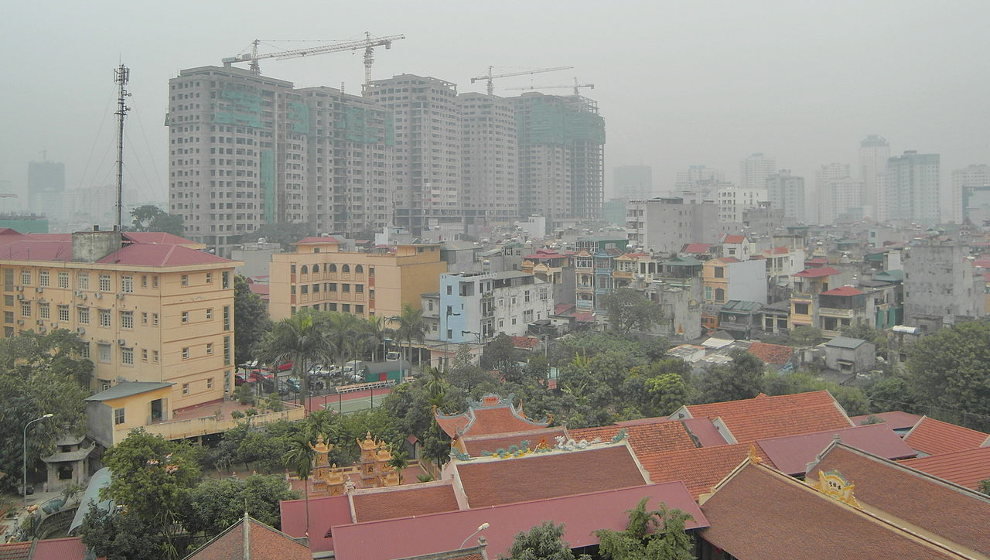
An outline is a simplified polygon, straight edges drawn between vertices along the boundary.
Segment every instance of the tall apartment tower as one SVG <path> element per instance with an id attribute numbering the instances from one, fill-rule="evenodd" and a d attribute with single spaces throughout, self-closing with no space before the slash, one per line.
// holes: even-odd
<path id="1" fill-rule="evenodd" d="M 805 212 L 805 191 L 804 178 L 792 175 L 790 171 L 782 169 L 778 172 L 771 174 L 766 181 L 768 200 L 773 208 L 783 209 L 785 218 L 790 218 L 800 223 L 804 222 Z"/>
<path id="2" fill-rule="evenodd" d="M 44 160 L 39 162 L 30 162 L 28 168 L 28 209 L 32 214 L 45 215 L 51 218 L 58 219 L 63 218 L 62 207 L 65 191 L 65 168 L 64 163 Z"/>
<path id="3" fill-rule="evenodd" d="M 981 225 L 987 214 L 987 204 L 990 200 L 990 166 L 983 164 L 978 165 L 970 165 L 962 169 L 954 170 L 951 175 L 952 183 L 952 206 L 951 219 L 956 223 L 962 223 L 969 219 L 977 225 Z M 980 209 L 980 220 L 974 220 L 975 216 L 971 217 L 971 210 Z"/>
<path id="4" fill-rule="evenodd" d="M 416 232 L 443 222 L 465 222 L 474 215 L 465 208 L 467 193 L 462 181 L 462 129 L 455 84 L 435 78 L 404 74 L 388 79 L 372 81 L 367 89 L 367 96 L 389 111 L 394 118 L 395 142 L 393 165 L 395 223 Z"/>
<path id="5" fill-rule="evenodd" d="M 616 166 L 613 170 L 613 190 L 615 197 L 630 200 L 643 200 L 654 197 L 652 167 L 643 165 Z"/>
<path id="6" fill-rule="evenodd" d="M 773 158 L 766 156 L 762 153 L 753 153 L 741 162 L 740 167 L 740 180 L 739 187 L 745 189 L 759 189 L 766 188 L 767 184 L 767 178 L 772 174 L 776 172 L 776 163 Z"/>
<path id="7" fill-rule="evenodd" d="M 465 207 L 478 217 L 483 217 L 486 221 L 511 222 L 520 218 L 518 170 L 518 149 L 515 113 L 511 102 L 501 97 L 471 92 L 458 95 L 456 99 L 461 119 L 462 135 L 462 161 L 461 168 Z"/>
<path id="8" fill-rule="evenodd" d="M 818 211 L 815 217 L 818 224 L 832 224 L 838 220 L 859 219 L 863 217 L 863 182 L 851 178 L 850 168 L 849 164 L 835 163 L 829 163 L 821 166 L 816 172 L 816 202 L 813 206 Z"/>
<path id="9" fill-rule="evenodd" d="M 562 219 L 594 220 L 600 218 L 604 196 L 604 157 L 605 127 L 595 102 L 582 96 L 555 96 L 532 92 L 510 99 L 515 108 L 519 149 L 519 170 L 521 215 L 542 215 L 547 217 L 549 223 Z"/>
<path id="10" fill-rule="evenodd" d="M 675 176 L 674 191 L 679 194 L 688 193 L 695 193 L 704 200 L 716 200 L 719 190 L 734 188 L 731 183 L 725 181 L 723 172 L 717 169 L 709 168 L 704 165 L 692 165 L 685 171 L 678 171 Z"/>
<path id="11" fill-rule="evenodd" d="M 170 99 L 167 123 L 170 139 L 170 213 L 184 216 L 185 235 L 227 256 L 242 240 L 263 225 L 283 223 L 308 223 L 322 231 L 360 232 L 379 228 L 391 222 L 390 170 L 392 143 L 391 118 L 385 110 L 371 101 L 326 87 L 295 89 L 291 82 L 274 79 L 236 68 L 203 67 L 184 70 L 169 82 Z"/>
<path id="12" fill-rule="evenodd" d="M 859 152 L 860 178 L 863 182 L 863 202 L 864 216 L 872 217 L 880 221 L 885 221 L 886 200 L 885 177 L 888 160 L 890 156 L 889 142 L 883 137 L 876 135 L 870 135 L 861 141 Z"/>
<path id="13" fill-rule="evenodd" d="M 939 206 L 939 192 L 940 156 L 936 154 L 920 154 L 915 151 L 905 151 L 903 155 L 892 157 L 888 160 L 885 181 L 886 188 L 885 215 L 887 220 L 907 222 L 916 224 L 929 225 L 938 223 L 940 219 Z"/>

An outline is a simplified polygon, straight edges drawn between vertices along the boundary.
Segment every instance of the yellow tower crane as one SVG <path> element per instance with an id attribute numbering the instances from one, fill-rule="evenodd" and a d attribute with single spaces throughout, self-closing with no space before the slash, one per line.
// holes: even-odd
<path id="1" fill-rule="evenodd" d="M 573 85 L 563 85 L 541 86 L 534 85 L 525 87 L 520 87 L 506 88 L 510 90 L 523 90 L 552 89 L 573 89 L 573 95 L 580 95 L 580 89 L 583 88 L 594 89 L 595 85 L 591 83 L 583 84 L 579 83 L 577 78 L 575 76 Z"/>
<path id="2" fill-rule="evenodd" d="M 487 95 L 493 95 L 494 85 L 492 80 L 499 78 L 519 76 L 572 69 L 573 67 L 569 66 L 545 68 L 516 72 L 500 74 L 493 74 L 494 67 L 489 65 L 487 74 L 471 78 L 471 84 L 483 80 L 487 82 Z"/>
<path id="3" fill-rule="evenodd" d="M 404 39 L 405 35 L 394 35 L 375 37 L 366 32 L 365 39 L 335 42 L 328 44 L 268 53 L 259 53 L 258 48 L 261 41 L 257 39 L 252 42 L 251 52 L 240 54 L 222 59 L 224 66 L 229 68 L 233 63 L 250 62 L 250 70 L 256 74 L 260 74 L 259 60 L 272 58 L 280 60 L 335 52 L 364 50 L 365 86 L 371 81 L 371 70 L 374 58 L 374 48 L 380 46 L 390 49 L 393 41 Z"/>

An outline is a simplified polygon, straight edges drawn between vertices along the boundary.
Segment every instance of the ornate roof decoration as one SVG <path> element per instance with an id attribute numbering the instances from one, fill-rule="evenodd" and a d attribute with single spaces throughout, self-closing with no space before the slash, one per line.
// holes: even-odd
<path id="1" fill-rule="evenodd" d="M 545 428 L 550 424 L 550 418 L 541 422 L 527 418 L 521 408 L 512 405 L 513 395 L 504 398 L 496 394 L 487 394 L 479 401 L 468 401 L 468 410 L 460 414 L 448 415 L 435 410 L 435 418 L 442 429 L 452 438 L 514 432 L 521 432 Z"/>
<path id="2" fill-rule="evenodd" d="M 818 491 L 827 496 L 861 510 L 861 506 L 854 496 L 855 485 L 849 481 L 837 470 L 820 472 L 817 481 L 813 486 Z"/>

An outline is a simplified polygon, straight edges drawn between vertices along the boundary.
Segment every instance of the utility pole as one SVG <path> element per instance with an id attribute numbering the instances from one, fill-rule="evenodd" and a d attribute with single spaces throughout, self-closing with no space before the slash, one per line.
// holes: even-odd
<path id="1" fill-rule="evenodd" d="M 118 108 L 116 112 L 118 119 L 117 169 L 116 214 L 115 230 L 122 231 L 122 213 L 123 209 L 122 200 L 123 151 L 124 137 L 124 124 L 125 116 L 130 108 L 126 106 L 125 101 L 130 94 L 126 91 L 126 86 L 129 80 L 129 69 L 122 64 L 115 71 L 115 82 L 118 86 L 119 91 L 118 102 Z"/>

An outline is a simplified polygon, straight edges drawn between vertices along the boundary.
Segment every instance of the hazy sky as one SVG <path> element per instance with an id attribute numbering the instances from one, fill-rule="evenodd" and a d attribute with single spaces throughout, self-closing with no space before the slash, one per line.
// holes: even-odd
<path id="1" fill-rule="evenodd" d="M 484 91 L 484 83 L 469 83 L 493 64 L 502 71 L 570 65 L 573 70 L 496 81 L 496 94 L 518 95 L 504 88 L 571 83 L 574 77 L 597 86 L 587 94 L 598 101 L 607 126 L 606 182 L 614 165 L 652 164 L 657 189 L 670 188 L 676 171 L 695 163 L 723 169 L 731 180 L 737 179 L 739 161 L 752 152 L 765 152 L 812 184 L 815 167 L 833 160 L 855 164 L 858 141 L 871 132 L 889 138 L 893 154 L 908 149 L 942 153 L 943 186 L 951 169 L 990 161 L 990 75 L 986 71 L 990 40 L 985 24 L 990 18 L 990 3 L 985 0 L 939 2 L 850 0 L 749 2 L 557 1 L 442 2 L 422 0 L 395 2 L 362 1 L 256 2 L 216 0 L 148 2 L 6 0 L 0 22 L 5 71 L 0 96 L 0 177 L 19 189 L 26 181 L 26 165 L 47 150 L 48 159 L 65 162 L 69 188 L 114 182 L 113 68 L 122 61 L 132 69 L 125 183 L 163 201 L 167 193 L 167 133 L 162 121 L 167 108 L 167 81 L 183 68 L 219 64 L 221 58 L 245 51 L 252 39 L 352 39 L 369 30 L 373 35 L 404 34 L 391 50 L 378 49 L 374 78 L 409 72 L 457 82 L 459 91 Z M 364 73 L 360 53 L 346 52 L 288 61 L 262 61 L 262 73 L 304 86 L 329 85 L 358 93 Z"/>

